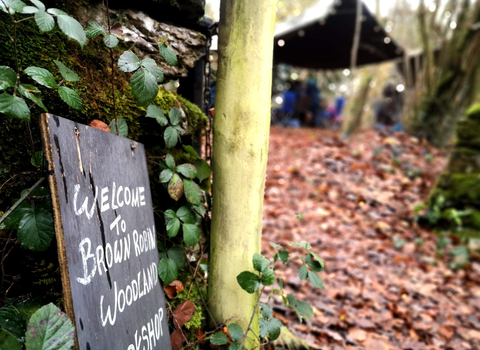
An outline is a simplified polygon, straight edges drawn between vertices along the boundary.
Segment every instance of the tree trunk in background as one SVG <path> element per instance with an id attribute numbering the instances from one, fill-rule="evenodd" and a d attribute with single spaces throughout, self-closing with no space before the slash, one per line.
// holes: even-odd
<path id="1" fill-rule="evenodd" d="M 255 252 L 260 252 L 263 202 L 269 136 L 273 49 L 273 39 L 276 0 L 224 0 L 221 4 L 221 19 L 219 29 L 219 66 L 217 78 L 217 90 L 214 123 L 213 160 L 213 202 L 210 251 L 208 304 L 213 317 L 211 324 L 233 320 L 246 329 L 259 294 L 248 294 L 238 284 L 236 278 L 239 273 L 245 270 L 253 271 L 252 258 Z M 246 349 L 252 348 L 258 340 L 247 340 Z M 258 318 L 251 327 L 258 333 Z"/>
<path id="2" fill-rule="evenodd" d="M 352 134 L 360 129 L 363 123 L 362 121 L 364 113 L 364 109 L 367 99 L 370 89 L 371 91 L 370 84 L 373 77 L 370 71 L 369 71 L 362 75 L 362 80 L 361 80 L 357 91 L 353 97 L 349 107 L 348 119 L 343 123 L 343 135 L 347 136 Z M 373 67 L 369 69 L 371 69 L 375 72 L 377 67 Z"/>

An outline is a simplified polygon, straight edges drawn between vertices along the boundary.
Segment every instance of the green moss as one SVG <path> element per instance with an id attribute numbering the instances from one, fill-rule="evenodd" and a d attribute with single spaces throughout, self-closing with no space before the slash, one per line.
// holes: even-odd
<path id="1" fill-rule="evenodd" d="M 203 297 L 206 298 L 206 287 L 202 286 L 200 291 L 194 284 L 191 290 L 188 300 L 189 300 L 195 304 L 195 311 L 193 315 L 191 320 L 185 323 L 184 327 L 188 330 L 192 330 L 194 332 L 198 328 L 202 328 L 206 323 L 206 311 L 202 303 L 202 300 L 199 293 L 202 293 Z M 179 304 L 186 300 L 191 286 L 187 286 L 185 290 L 177 295 Z"/>
<path id="2" fill-rule="evenodd" d="M 480 103 L 476 103 L 470 107 L 467 112 L 467 116 L 470 117 L 475 117 L 480 118 Z"/>

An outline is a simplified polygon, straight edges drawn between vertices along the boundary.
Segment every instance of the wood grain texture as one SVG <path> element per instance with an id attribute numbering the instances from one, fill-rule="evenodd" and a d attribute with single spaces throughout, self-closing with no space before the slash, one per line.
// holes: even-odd
<path id="1" fill-rule="evenodd" d="M 73 320 L 76 327 L 77 348 L 81 350 L 136 350 L 171 349 L 164 295 L 157 273 L 158 253 L 146 159 L 143 145 L 51 114 L 43 114 L 41 118 L 42 134 L 50 173 L 49 177 L 55 218 L 55 225 L 64 291 L 65 306 L 68 316 Z"/>

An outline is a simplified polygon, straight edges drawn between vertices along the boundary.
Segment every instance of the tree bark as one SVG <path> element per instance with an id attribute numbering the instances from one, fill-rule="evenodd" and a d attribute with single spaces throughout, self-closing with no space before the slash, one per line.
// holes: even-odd
<path id="1" fill-rule="evenodd" d="M 252 315 L 258 294 L 247 294 L 238 284 L 236 278 L 239 273 L 245 270 L 253 271 L 252 262 L 253 253 L 260 251 L 264 189 L 269 135 L 272 62 L 273 58 L 273 37 L 275 18 L 275 0 L 224 0 L 221 4 L 221 18 L 219 28 L 219 66 L 217 78 L 217 91 L 214 122 L 213 156 L 212 165 L 214 175 L 209 276 L 209 307 L 213 317 L 211 324 L 230 320 L 240 324 L 245 329 Z M 254 347 L 257 340 L 247 339 L 246 349 Z M 258 317 L 252 327 L 258 334 Z"/>

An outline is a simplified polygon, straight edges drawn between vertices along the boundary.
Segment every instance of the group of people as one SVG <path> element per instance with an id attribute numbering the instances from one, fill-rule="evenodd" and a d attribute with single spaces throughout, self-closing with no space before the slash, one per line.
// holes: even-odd
<path id="1" fill-rule="evenodd" d="M 309 78 L 306 82 L 300 81 L 291 81 L 287 83 L 288 88 L 282 97 L 283 99 L 282 106 L 274 112 L 271 123 L 293 127 L 310 126 L 328 128 L 336 128 L 340 125 L 345 104 L 345 99 L 341 96 L 336 98 L 334 104 L 330 105 L 328 100 L 322 97 L 321 91 L 317 86 L 315 79 Z"/>

